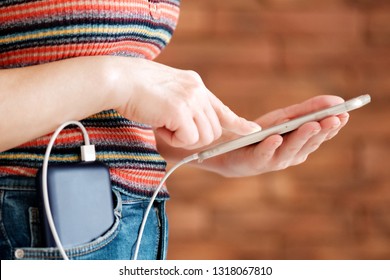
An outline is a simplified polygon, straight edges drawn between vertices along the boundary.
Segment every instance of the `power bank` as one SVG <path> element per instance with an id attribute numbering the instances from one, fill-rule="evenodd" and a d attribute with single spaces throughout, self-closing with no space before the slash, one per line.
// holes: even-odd
<path id="1" fill-rule="evenodd" d="M 102 163 L 94 161 L 95 162 L 84 162 L 64 164 L 49 164 L 48 169 L 47 182 L 50 207 L 57 232 L 63 246 L 66 247 L 74 246 L 89 242 L 103 235 L 114 223 L 114 218 L 113 199 L 108 167 Z M 55 247 L 57 246 L 52 235 L 46 216 L 43 203 L 42 188 L 42 170 L 39 170 L 37 177 L 41 201 L 41 209 L 43 225 L 44 246 L 49 247 Z"/>

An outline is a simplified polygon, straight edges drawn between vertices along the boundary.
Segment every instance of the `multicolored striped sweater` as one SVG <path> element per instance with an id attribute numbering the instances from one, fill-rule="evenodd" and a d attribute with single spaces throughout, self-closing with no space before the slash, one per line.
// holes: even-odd
<path id="1" fill-rule="evenodd" d="M 135 57 L 154 59 L 168 43 L 177 24 L 180 0 L 1 0 L 0 5 L 0 69 L 22 67 L 51 62 L 73 57 L 84 56 L 109 55 Z M 102 161 L 109 166 L 113 187 L 123 192 L 141 197 L 150 197 L 165 173 L 166 163 L 157 151 L 153 131 L 149 126 L 133 122 L 124 118 L 112 109 L 97 114 L 81 121 L 86 127 L 92 142 L 96 147 L 98 160 Z M 46 135 L 0 154 L 0 188 L 35 188 L 35 176 L 38 168 L 42 166 L 45 150 L 51 135 Z M 61 133 L 51 154 L 50 162 L 73 162 L 79 160 L 79 147 L 83 140 L 82 135 L 77 127 L 69 127 Z M 159 199 L 168 199 L 168 193 L 165 187 L 159 194 Z"/>

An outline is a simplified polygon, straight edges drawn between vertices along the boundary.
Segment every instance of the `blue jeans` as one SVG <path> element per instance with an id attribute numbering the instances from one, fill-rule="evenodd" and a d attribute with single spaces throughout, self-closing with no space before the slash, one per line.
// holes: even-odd
<path id="1" fill-rule="evenodd" d="M 0 188 L 0 259 L 62 259 L 58 249 L 41 247 L 42 241 L 40 216 L 38 212 L 38 204 L 37 193 L 34 188 L 25 187 L 24 189 Z M 86 244 L 67 249 L 66 252 L 69 258 L 78 260 L 89 259 L 132 259 L 141 222 L 149 200 L 136 198 L 122 194 L 114 190 L 114 210 L 115 221 L 111 228 L 102 236 Z M 149 260 L 166 259 L 168 235 L 168 226 L 165 208 L 165 201 L 155 203 L 149 215 L 139 251 L 138 259 Z"/>

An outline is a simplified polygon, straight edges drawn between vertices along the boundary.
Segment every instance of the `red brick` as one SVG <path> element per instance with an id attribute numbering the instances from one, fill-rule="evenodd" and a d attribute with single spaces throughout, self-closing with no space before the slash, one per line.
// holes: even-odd
<path id="1" fill-rule="evenodd" d="M 169 204 L 168 209 L 170 225 L 171 230 L 176 233 L 174 238 L 198 238 L 207 235 L 208 227 L 211 221 L 211 218 L 207 208 L 203 207 L 200 207 L 200 205 L 193 205 L 186 203 L 179 202 L 174 204 Z"/>
<path id="2" fill-rule="evenodd" d="M 389 14 L 390 8 L 387 10 L 374 11 L 369 13 L 368 20 L 368 24 L 367 37 L 370 44 L 386 46 L 390 46 L 390 21 Z"/>
<path id="3" fill-rule="evenodd" d="M 386 178 L 390 179 L 390 172 L 389 174 L 390 166 L 390 162 L 385 159 L 390 159 L 390 152 L 388 140 L 384 139 L 381 141 L 372 141 L 371 143 L 367 143 L 364 147 L 361 158 L 364 171 L 366 175 L 371 178 Z"/>
<path id="4" fill-rule="evenodd" d="M 209 65 L 223 65 L 226 67 L 233 67 L 244 64 L 248 65 L 264 65 L 264 67 L 269 67 L 275 58 L 275 53 L 268 41 L 258 41 L 255 45 L 252 40 L 240 41 L 229 39 L 220 40 L 212 39 L 194 42 L 194 41 L 183 42 L 180 44 L 173 44 L 165 51 L 163 56 L 159 57 L 158 61 L 163 63 L 169 61 L 169 65 L 186 69 L 193 69 L 196 67 L 202 67 L 207 69 Z"/>
<path id="5" fill-rule="evenodd" d="M 314 38 L 326 35 L 342 35 L 354 40 L 360 36 L 360 32 L 363 26 L 362 15 L 358 11 L 343 9 L 339 11 L 335 10 L 304 11 L 300 10 L 294 11 L 265 11 L 261 13 L 263 31 L 268 33 L 288 35 L 290 37 L 294 37 L 298 35 L 310 35 Z"/>
<path id="6" fill-rule="evenodd" d="M 333 0 L 323 1 L 319 2 L 319 1 L 315 2 L 310 0 L 292 0 L 294 1 L 288 0 L 259 0 L 258 3 L 263 7 L 267 9 L 276 10 L 310 10 L 339 9 L 345 7 L 346 3 L 343 1 L 337 0 Z"/>
<path id="7" fill-rule="evenodd" d="M 352 7 L 356 7 L 362 9 L 362 10 L 373 9 L 389 8 L 389 2 L 386 0 L 378 0 L 374 1 L 368 0 L 345 0 L 345 3 L 351 6 Z"/>

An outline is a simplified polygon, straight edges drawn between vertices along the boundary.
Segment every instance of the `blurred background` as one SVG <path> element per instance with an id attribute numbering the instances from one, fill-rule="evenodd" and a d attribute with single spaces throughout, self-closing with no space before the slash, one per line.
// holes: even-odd
<path id="1" fill-rule="evenodd" d="M 214 174 L 184 166 L 177 170 L 168 182 L 171 196 L 168 206 L 170 233 L 168 259 L 390 259 L 390 106 L 390 0 L 330 0 L 324 1 L 294 0 L 182 0 L 182 11 L 178 28 L 170 44 L 157 61 L 178 68 L 195 70 L 201 75 L 207 87 L 235 112 L 249 119 L 253 119 L 272 110 L 302 101 L 315 95 L 330 94 L 339 95 L 346 99 L 365 93 L 372 94 L 372 104 L 351 113 L 350 123 L 334 140 L 326 143 L 303 164 L 283 171 L 240 179 L 227 179 Z"/>

